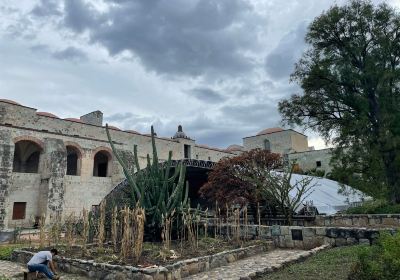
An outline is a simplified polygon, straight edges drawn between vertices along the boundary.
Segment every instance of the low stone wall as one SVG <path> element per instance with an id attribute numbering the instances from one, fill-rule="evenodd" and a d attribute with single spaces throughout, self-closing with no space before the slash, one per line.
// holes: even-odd
<path id="1" fill-rule="evenodd" d="M 180 261 L 170 265 L 160 266 L 153 268 L 139 268 L 131 266 L 124 266 L 101 263 L 97 263 L 94 261 L 57 257 L 56 262 L 59 269 L 68 273 L 80 274 L 95 279 L 109 280 L 138 279 L 158 280 L 175 279 L 180 279 L 187 276 L 195 274 L 225 265 L 229 263 L 261 253 L 274 248 L 272 242 L 267 242 L 264 244 L 257 245 L 226 251 L 212 255 Z M 15 250 L 12 254 L 12 260 L 21 263 L 27 263 L 34 253 L 26 250 Z"/>
<path id="2" fill-rule="evenodd" d="M 315 221 L 311 222 L 312 224 L 307 225 L 324 226 L 342 226 L 349 227 L 347 226 L 364 227 L 400 227 L 400 214 L 356 214 L 352 215 L 343 215 L 321 216 L 316 216 Z"/>
<path id="3" fill-rule="evenodd" d="M 275 246 L 282 248 L 298 248 L 307 250 L 313 248 L 326 244 L 333 246 L 340 246 L 362 244 L 373 244 L 379 236 L 381 231 L 373 229 L 363 228 L 333 227 L 317 227 L 279 226 L 277 227 L 271 227 L 271 238 L 273 239 Z M 393 229 L 386 229 L 393 234 Z"/>

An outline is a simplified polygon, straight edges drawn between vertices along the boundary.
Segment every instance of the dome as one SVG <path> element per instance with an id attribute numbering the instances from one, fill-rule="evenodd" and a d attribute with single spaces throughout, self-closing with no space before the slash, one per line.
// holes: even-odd
<path id="1" fill-rule="evenodd" d="M 83 123 L 83 121 L 79 119 L 75 118 L 65 118 L 64 120 L 75 122 Z"/>
<path id="2" fill-rule="evenodd" d="M 120 131 L 121 129 L 115 126 L 108 126 L 109 129 L 111 129 Z"/>
<path id="3" fill-rule="evenodd" d="M 234 151 L 243 151 L 244 147 L 239 145 L 234 144 L 229 146 L 228 146 L 226 150 L 227 151 L 231 152 Z"/>
<path id="4" fill-rule="evenodd" d="M 16 105 L 21 105 L 21 104 L 12 100 L 6 99 L 0 99 L 0 102 L 3 102 Z"/>
<path id="5" fill-rule="evenodd" d="M 210 149 L 210 147 L 206 145 L 201 144 L 197 144 L 196 146 L 202 148 Z"/>
<path id="6" fill-rule="evenodd" d="M 179 125 L 178 128 L 178 130 L 172 138 L 173 139 L 182 138 L 186 139 L 190 139 L 183 131 L 182 125 Z"/>
<path id="7" fill-rule="evenodd" d="M 125 132 L 136 134 L 142 134 L 138 132 L 139 131 L 131 130 L 125 130 Z"/>
<path id="8" fill-rule="evenodd" d="M 261 131 L 256 134 L 259 135 L 268 134 L 272 133 L 284 131 L 285 130 L 279 127 L 274 127 L 276 128 L 268 128 Z"/>
<path id="9" fill-rule="evenodd" d="M 42 116 L 55 118 L 59 118 L 59 117 L 51 113 L 47 112 L 36 112 L 36 114 Z"/>

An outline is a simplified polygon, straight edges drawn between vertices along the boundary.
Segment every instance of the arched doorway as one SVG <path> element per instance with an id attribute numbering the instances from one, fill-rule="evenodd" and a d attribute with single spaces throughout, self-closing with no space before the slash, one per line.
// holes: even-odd
<path id="1" fill-rule="evenodd" d="M 24 173 L 38 173 L 39 167 L 40 157 L 42 149 L 38 144 L 32 141 L 26 140 L 22 140 L 15 143 L 14 157 L 13 162 L 13 172 Z"/>
<path id="2" fill-rule="evenodd" d="M 67 170 L 66 175 L 76 176 L 80 176 L 81 162 L 81 154 L 78 148 L 68 145 L 67 147 L 66 145 L 67 155 Z"/>
<path id="3" fill-rule="evenodd" d="M 101 150 L 95 154 L 94 159 L 93 176 L 96 177 L 107 177 L 111 176 L 111 156 L 108 151 Z"/>

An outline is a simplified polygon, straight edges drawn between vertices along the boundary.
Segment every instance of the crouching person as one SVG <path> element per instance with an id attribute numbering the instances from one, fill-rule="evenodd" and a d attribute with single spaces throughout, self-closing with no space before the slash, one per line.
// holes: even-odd
<path id="1" fill-rule="evenodd" d="M 27 264 L 29 272 L 39 272 L 44 274 L 47 278 L 52 279 L 59 279 L 59 276 L 55 275 L 57 274 L 55 268 L 53 261 L 53 257 L 58 254 L 58 253 L 57 249 L 52 249 L 49 251 L 41 251 L 35 254 Z"/>

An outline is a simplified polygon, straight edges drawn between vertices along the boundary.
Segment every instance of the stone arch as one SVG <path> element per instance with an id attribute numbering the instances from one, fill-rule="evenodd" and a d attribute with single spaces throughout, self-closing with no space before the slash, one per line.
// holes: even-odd
<path id="1" fill-rule="evenodd" d="M 42 153 L 44 149 L 44 145 L 42 141 L 33 137 L 29 136 L 21 136 L 13 139 L 14 145 L 15 145 L 13 163 L 13 172 L 22 173 L 38 173 L 39 171 L 40 158 Z"/>
<path id="2" fill-rule="evenodd" d="M 76 176 L 80 176 L 81 174 L 81 165 L 83 153 L 83 150 L 78 143 L 66 141 L 65 144 L 66 149 L 67 153 L 67 166 L 66 175 Z"/>
<path id="3" fill-rule="evenodd" d="M 96 177 L 110 177 L 112 173 L 112 151 L 110 148 L 104 147 L 97 147 L 93 152 L 93 176 Z"/>
<path id="4" fill-rule="evenodd" d="M 271 151 L 271 143 L 269 139 L 264 139 L 264 149 L 268 151 Z"/>

